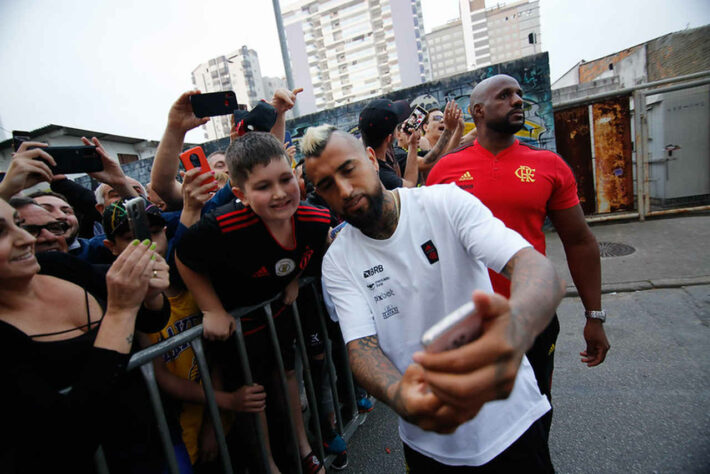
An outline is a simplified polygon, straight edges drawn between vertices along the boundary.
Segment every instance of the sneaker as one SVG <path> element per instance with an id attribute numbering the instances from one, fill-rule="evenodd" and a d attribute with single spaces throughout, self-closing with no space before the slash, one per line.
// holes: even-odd
<path id="1" fill-rule="evenodd" d="M 373 410 L 374 407 L 372 402 L 368 397 L 364 397 L 357 400 L 357 405 L 359 414 L 360 413 L 367 413 Z"/>
<path id="2" fill-rule="evenodd" d="M 308 455 L 301 460 L 303 473 L 306 474 L 315 474 L 320 471 L 323 465 L 318 457 L 311 451 Z"/>
<path id="3" fill-rule="evenodd" d="M 327 453 L 332 454 L 340 454 L 345 452 L 347 448 L 345 440 L 337 433 L 334 431 L 329 432 L 331 433 L 324 434 L 323 444 Z"/>
<path id="4" fill-rule="evenodd" d="M 337 455 L 331 464 L 331 468 L 335 470 L 340 470 L 345 469 L 348 465 L 347 454 L 345 451 Z"/>

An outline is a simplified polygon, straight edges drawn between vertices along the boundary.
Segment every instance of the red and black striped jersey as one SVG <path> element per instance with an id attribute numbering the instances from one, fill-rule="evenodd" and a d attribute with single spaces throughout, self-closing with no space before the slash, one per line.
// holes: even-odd
<path id="1" fill-rule="evenodd" d="M 284 248 L 273 236 L 261 219 L 250 207 L 236 201 L 220 207 L 209 213 L 184 233 L 175 251 L 181 262 L 194 271 L 208 276 L 226 311 L 237 307 L 257 304 L 278 294 L 301 271 L 319 275 L 321 262 L 331 218 L 329 210 L 301 202 L 291 221 L 295 244 L 294 248 Z"/>

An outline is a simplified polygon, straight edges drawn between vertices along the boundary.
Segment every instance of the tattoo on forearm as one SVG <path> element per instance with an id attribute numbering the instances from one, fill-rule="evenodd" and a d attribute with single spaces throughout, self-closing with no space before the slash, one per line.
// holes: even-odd
<path id="1" fill-rule="evenodd" d="M 563 288 L 552 264 L 535 250 L 528 248 L 518 252 L 506 266 L 506 271 L 511 279 L 511 292 L 510 303 L 512 315 L 509 335 L 511 342 L 517 347 L 523 347 L 528 350 L 535 338 L 548 324 L 563 295 Z"/>
<path id="2" fill-rule="evenodd" d="M 352 341 L 348 345 L 348 352 L 353 373 L 362 387 L 377 398 L 397 410 L 399 403 L 399 390 L 391 395 L 387 392 L 401 380 L 401 374 L 393 364 L 385 355 L 380 348 L 377 336 L 369 336 Z"/>
<path id="3" fill-rule="evenodd" d="M 424 160 L 425 164 L 430 164 L 436 161 L 440 156 L 443 152 L 447 145 L 453 133 L 451 130 L 445 129 L 442 133 L 439 139 L 429 152 L 425 155 Z"/>

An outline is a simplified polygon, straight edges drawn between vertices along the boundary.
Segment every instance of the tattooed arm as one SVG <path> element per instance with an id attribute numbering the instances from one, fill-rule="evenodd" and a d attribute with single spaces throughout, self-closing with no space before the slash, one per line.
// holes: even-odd
<path id="1" fill-rule="evenodd" d="M 498 294 L 487 294 L 481 291 L 474 292 L 473 299 L 477 311 L 483 319 L 483 333 L 479 339 L 458 349 L 436 354 L 416 353 L 413 359 L 425 368 L 424 379 L 431 389 L 442 401 L 458 410 L 462 418 L 471 419 L 485 402 L 508 397 L 512 391 L 522 357 L 531 346 L 536 336 L 546 327 L 563 295 L 564 288 L 551 263 L 536 251 L 528 247 L 517 252 L 504 267 L 504 274 L 512 279 L 511 296 L 509 300 Z"/>
<path id="2" fill-rule="evenodd" d="M 403 375 L 399 371 L 381 349 L 376 334 L 351 341 L 347 345 L 351 368 L 359 384 L 368 392 L 392 408 L 397 414 L 410 423 L 416 424 L 425 429 L 438 431 L 444 433 L 453 432 L 460 422 L 454 417 L 454 413 L 444 407 L 442 411 L 442 403 L 436 396 L 426 389 L 423 379 L 423 372 L 421 367 L 415 364 L 408 367 Z"/>

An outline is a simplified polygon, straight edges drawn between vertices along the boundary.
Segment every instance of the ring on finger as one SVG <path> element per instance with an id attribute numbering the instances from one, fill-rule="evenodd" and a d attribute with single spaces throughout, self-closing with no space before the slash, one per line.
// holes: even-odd
<path id="1" fill-rule="evenodd" d="M 157 270 L 153 270 L 152 272 L 152 276 L 153 278 L 157 278 L 158 277 Z"/>

